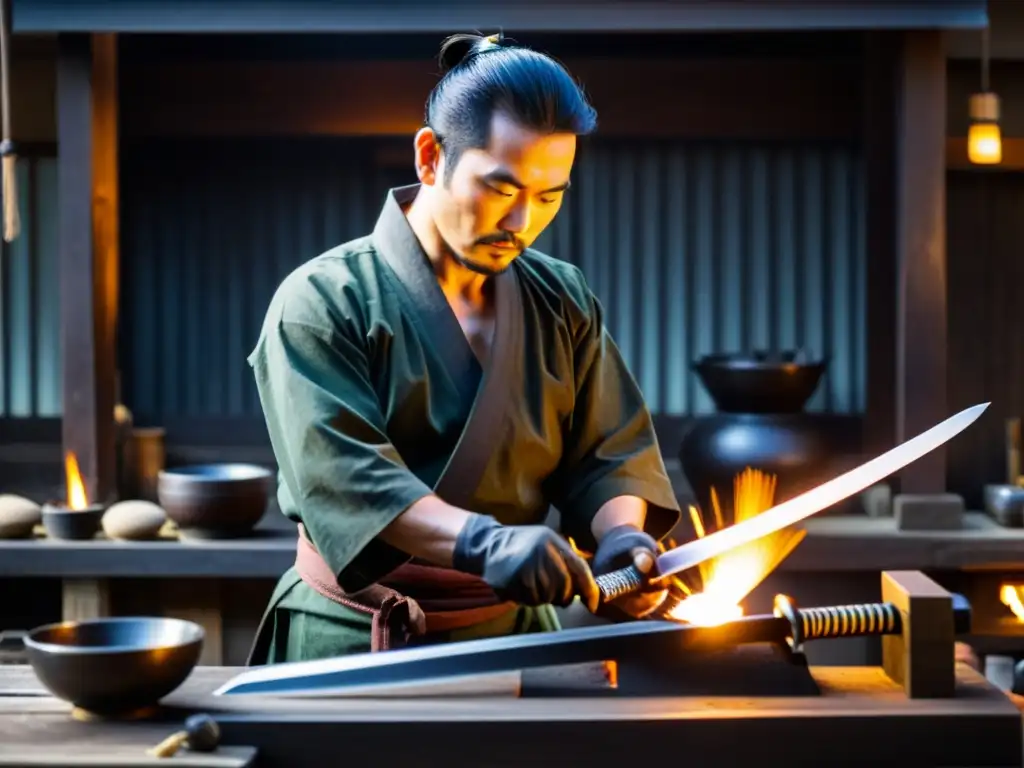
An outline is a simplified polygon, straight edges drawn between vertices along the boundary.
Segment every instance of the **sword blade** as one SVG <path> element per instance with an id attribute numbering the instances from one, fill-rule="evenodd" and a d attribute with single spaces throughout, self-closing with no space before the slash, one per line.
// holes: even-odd
<path id="1" fill-rule="evenodd" d="M 800 495 L 786 501 L 746 521 L 723 529 L 663 553 L 657 560 L 659 577 L 666 577 L 681 572 L 734 549 L 774 533 L 803 520 L 881 481 L 942 445 L 971 425 L 988 407 L 990 403 L 982 403 L 966 409 L 924 432 L 881 455 Z"/>
<path id="2" fill-rule="evenodd" d="M 226 682 L 214 695 L 258 695 L 302 698 L 325 697 L 415 695 L 425 684 L 551 666 L 605 661 L 657 663 L 659 659 L 679 658 L 680 652 L 721 649 L 751 643 L 784 643 L 798 633 L 800 641 L 841 637 L 888 634 L 901 632 L 900 614 L 891 604 L 881 603 L 799 609 L 794 606 L 789 615 L 751 615 L 717 626 L 697 626 L 668 621 L 643 621 L 567 629 L 556 632 L 493 638 L 354 655 L 314 661 L 275 664 L 246 671 Z M 951 595 L 956 634 L 970 632 L 970 605 L 961 595 Z"/>

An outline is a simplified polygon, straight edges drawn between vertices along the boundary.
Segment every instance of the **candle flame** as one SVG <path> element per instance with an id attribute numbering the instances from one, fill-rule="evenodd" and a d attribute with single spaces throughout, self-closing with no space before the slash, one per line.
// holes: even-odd
<path id="1" fill-rule="evenodd" d="M 676 578 L 672 583 L 687 596 L 671 610 L 669 615 L 673 619 L 700 626 L 715 626 L 744 616 L 741 601 L 755 589 L 795 548 L 806 535 L 806 531 L 783 529 L 731 550 L 698 566 L 703 587 L 697 594 L 683 580 Z M 776 485 L 775 476 L 748 467 L 735 477 L 734 484 L 733 515 L 734 524 L 743 522 L 773 507 Z M 689 510 L 698 539 L 706 535 L 707 522 L 696 508 L 691 506 Z M 711 488 L 711 499 L 717 531 L 725 528 L 724 519 L 716 490 Z"/>
<path id="2" fill-rule="evenodd" d="M 77 458 L 74 452 L 68 451 L 65 457 L 65 468 L 67 492 L 67 503 L 69 508 L 73 510 L 81 510 L 88 507 L 88 501 Z"/>

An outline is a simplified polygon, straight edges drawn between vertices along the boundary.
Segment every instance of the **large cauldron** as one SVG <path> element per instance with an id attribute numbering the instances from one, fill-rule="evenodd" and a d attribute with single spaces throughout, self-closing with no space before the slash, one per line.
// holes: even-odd
<path id="1" fill-rule="evenodd" d="M 731 511 L 735 475 L 749 467 L 771 473 L 777 476 L 776 503 L 809 489 L 827 477 L 831 462 L 832 442 L 819 424 L 802 411 L 827 368 L 827 361 L 808 361 L 801 351 L 779 353 L 717 354 L 703 357 L 694 364 L 694 370 L 716 405 L 717 414 L 696 419 L 683 439 L 679 455 L 681 466 L 703 510 L 710 510 L 710 488 L 715 487 L 724 512 Z"/>

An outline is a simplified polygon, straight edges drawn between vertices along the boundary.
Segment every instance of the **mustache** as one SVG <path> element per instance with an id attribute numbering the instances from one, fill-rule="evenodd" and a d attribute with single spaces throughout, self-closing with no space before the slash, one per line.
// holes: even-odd
<path id="1" fill-rule="evenodd" d="M 510 244 L 518 250 L 525 250 L 525 245 L 521 240 L 511 233 L 499 232 L 475 240 L 477 245 L 493 245 L 500 244 L 505 245 Z"/>

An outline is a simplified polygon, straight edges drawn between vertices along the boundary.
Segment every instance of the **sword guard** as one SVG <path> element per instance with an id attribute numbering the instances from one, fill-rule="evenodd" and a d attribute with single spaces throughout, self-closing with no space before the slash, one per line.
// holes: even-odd
<path id="1" fill-rule="evenodd" d="M 602 603 L 607 603 L 624 596 L 640 591 L 644 585 L 645 577 L 633 564 L 628 567 L 597 576 L 595 580 L 600 591 Z"/>

